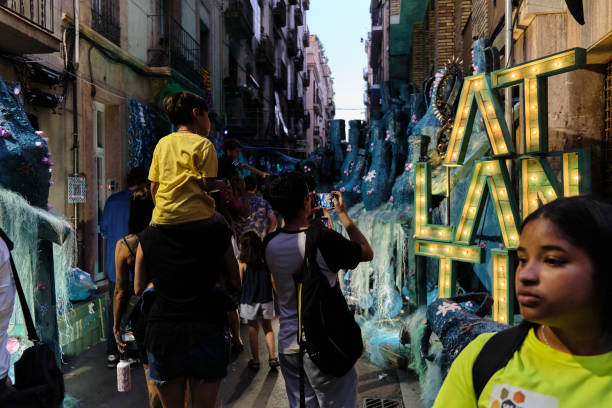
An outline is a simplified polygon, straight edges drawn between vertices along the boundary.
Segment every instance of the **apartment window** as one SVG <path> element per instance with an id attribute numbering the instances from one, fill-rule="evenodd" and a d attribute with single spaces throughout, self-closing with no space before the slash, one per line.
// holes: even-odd
<path id="1" fill-rule="evenodd" d="M 119 0 L 92 0 L 92 28 L 117 45 L 120 46 L 120 35 L 119 12 Z"/>
<path id="2" fill-rule="evenodd" d="M 93 153 L 95 161 L 95 173 L 94 177 L 96 188 L 95 215 L 95 225 L 99 226 L 107 196 L 104 153 L 105 141 L 105 105 L 94 101 L 93 119 L 94 149 Z M 97 236 L 97 257 L 94 274 L 94 281 L 103 280 L 105 275 L 105 241 L 98 227 Z M 111 254 L 106 254 L 108 256 L 114 256 Z"/>
<path id="3" fill-rule="evenodd" d="M 208 70 L 210 69 L 209 65 L 210 45 L 210 30 L 203 21 L 200 21 L 200 66 Z"/>

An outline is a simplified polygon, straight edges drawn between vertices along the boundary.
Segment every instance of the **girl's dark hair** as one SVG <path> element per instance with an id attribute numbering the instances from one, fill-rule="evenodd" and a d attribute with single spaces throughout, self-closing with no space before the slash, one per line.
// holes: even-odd
<path id="1" fill-rule="evenodd" d="M 137 234 L 144 230 L 150 223 L 154 206 L 150 193 L 146 190 L 136 190 L 131 194 L 130 201 L 130 214 L 128 224 L 128 234 Z"/>
<path id="2" fill-rule="evenodd" d="M 241 262 L 249 264 L 256 263 L 263 261 L 264 253 L 264 249 L 263 242 L 256 231 L 252 230 L 247 230 L 239 237 L 239 256 L 238 258 Z"/>
<path id="3" fill-rule="evenodd" d="M 301 174 L 297 172 L 288 172 L 282 174 L 271 183 L 269 190 L 269 200 L 274 210 L 279 212 L 286 222 L 294 218 L 303 206 L 304 198 L 308 197 L 309 189 L 305 177 Z"/>
<path id="4" fill-rule="evenodd" d="M 612 336 L 612 303 L 609 298 L 612 291 L 612 274 L 610 270 L 610 263 L 607 258 L 610 244 L 612 240 L 612 204 L 587 196 L 561 197 L 541 207 L 526 218 L 521 225 L 521 232 L 528 223 L 541 218 L 547 219 L 554 224 L 567 241 L 584 250 L 588 255 L 594 267 L 594 283 L 596 299 L 598 307 L 598 319 L 604 336 Z"/>
<path id="5" fill-rule="evenodd" d="M 164 98 L 163 105 L 165 114 L 172 124 L 176 126 L 189 125 L 193 122 L 192 111 L 196 109 L 201 112 L 208 112 L 208 107 L 203 98 L 191 92 L 183 91 L 168 95 Z"/>

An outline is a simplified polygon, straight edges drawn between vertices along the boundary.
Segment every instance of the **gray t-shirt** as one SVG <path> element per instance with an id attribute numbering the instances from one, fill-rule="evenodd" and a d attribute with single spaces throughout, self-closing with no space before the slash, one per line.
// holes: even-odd
<path id="1" fill-rule="evenodd" d="M 266 264 L 272 275 L 277 292 L 280 311 L 280 327 L 278 335 L 279 352 L 283 354 L 292 354 L 300 352 L 297 340 L 298 323 L 297 314 L 297 298 L 293 275 L 302 267 L 305 253 L 306 235 L 306 230 L 298 231 L 281 230 L 268 237 L 265 253 Z M 317 253 L 317 261 L 322 272 L 328 279 L 331 286 L 337 285 L 337 272 L 341 269 L 354 269 L 360 261 L 361 255 L 361 249 L 360 245 L 347 239 L 340 234 L 330 229 L 323 227 L 321 233 Z"/>

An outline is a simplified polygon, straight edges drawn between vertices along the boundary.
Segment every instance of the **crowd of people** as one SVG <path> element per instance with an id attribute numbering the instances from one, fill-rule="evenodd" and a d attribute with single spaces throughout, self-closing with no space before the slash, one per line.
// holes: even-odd
<path id="1" fill-rule="evenodd" d="M 237 161 L 242 146 L 235 140 L 225 141 L 220 158 L 208 137 L 209 127 L 207 107 L 201 98 L 187 91 L 167 96 L 164 102 L 165 113 L 177 130 L 158 141 L 146 181 L 140 168 L 129 173 L 129 189 L 110 198 L 104 213 L 102 230 L 115 253 L 111 285 L 114 293 L 112 327 L 113 339 L 109 339 L 107 364 L 111 366 L 117 362 L 119 353 L 127 353 L 135 345 L 138 352 L 133 358 L 141 361 L 145 372 L 151 407 L 183 407 L 190 402 L 192 407 L 213 407 L 217 405 L 221 380 L 226 376 L 231 352 L 242 352 L 245 346 L 240 335 L 240 319 L 247 321 L 251 356 L 247 368 L 260 370 L 259 331 L 263 330 L 267 352 L 267 365 L 272 371 L 281 368 L 291 406 L 299 406 L 296 292 L 292 275 L 304 263 L 305 235 L 312 213 L 312 182 L 296 172 L 283 174 L 270 181 L 268 173 Z M 372 248 L 348 216 L 341 194 L 337 192 L 336 209 L 349 235 L 348 239 L 328 228 L 321 237 L 319 264 L 332 285 L 337 285 L 337 271 L 373 259 Z M 304 369 L 308 405 L 355 407 L 357 392 L 357 374 L 355 370 L 340 378 L 325 375 L 306 359 Z M 129 196 L 129 218 L 118 219 L 112 203 Z M 277 354 L 273 321 L 277 315 L 280 319 L 279 349 Z M 122 230 L 112 226 L 123 221 L 128 226 Z M 244 169 L 252 174 L 241 178 Z"/>
<path id="2" fill-rule="evenodd" d="M 100 228 L 109 242 L 110 259 L 107 270 L 112 296 L 112 336 L 108 341 L 107 365 L 115 365 L 119 354 L 134 349 L 144 368 L 151 408 L 218 407 L 220 384 L 226 375 L 231 353 L 244 349 L 240 333 L 240 318 L 247 320 L 251 355 L 247 369 L 260 370 L 259 329 L 263 329 L 270 370 L 281 369 L 290 407 L 357 407 L 358 372 L 352 364 L 340 374 L 329 374 L 313 347 L 302 349 L 312 331 L 304 335 L 303 306 L 311 292 L 302 290 L 304 272 L 312 260 L 325 286 L 338 288 L 338 271 L 373 259 L 374 253 L 367 239 L 349 217 L 341 192 L 333 192 L 334 209 L 349 238 L 321 225 L 313 244 L 313 183 L 297 171 L 285 173 L 268 183 L 266 173 L 235 161 L 241 146 L 235 141 L 226 142 L 220 159 L 210 139 L 207 106 L 201 98 L 185 91 L 165 97 L 165 113 L 178 130 L 158 142 L 149 172 L 133 168 L 128 177 L 128 189 L 109 198 Z M 529 215 L 521 226 L 515 289 L 523 321 L 518 327 L 495 334 L 481 334 L 456 357 L 433 407 L 557 407 L 612 406 L 612 333 L 610 296 L 612 284 L 606 248 L 612 240 L 612 204 L 583 196 L 557 199 Z M 9 259 L 12 243 L 0 229 L 0 399 L 14 387 L 8 374 L 11 358 L 6 348 L 8 323 L 13 309 L 15 290 Z M 278 316 L 281 325 L 276 340 L 272 322 Z M 242 179 L 239 170 L 245 169 L 254 174 Z M 263 197 L 258 188 L 265 184 Z"/>

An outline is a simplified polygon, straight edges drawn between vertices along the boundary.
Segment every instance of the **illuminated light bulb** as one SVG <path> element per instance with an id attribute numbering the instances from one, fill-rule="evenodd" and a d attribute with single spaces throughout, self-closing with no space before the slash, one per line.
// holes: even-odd
<path id="1" fill-rule="evenodd" d="M 503 281 L 501 281 L 500 284 L 501 287 L 505 287 L 505 282 Z"/>
<path id="2" fill-rule="evenodd" d="M 498 128 L 497 124 L 496 123 L 493 127 L 493 129 L 497 130 Z"/>
<path id="3" fill-rule="evenodd" d="M 505 150 L 505 145 L 501 144 L 503 145 L 500 145 L 500 150 Z"/>
<path id="4" fill-rule="evenodd" d="M 475 84 L 475 87 L 479 87 L 480 83 L 479 82 L 475 82 L 474 86 Z"/>
<path id="5" fill-rule="evenodd" d="M 537 201 L 536 200 L 532 200 L 532 204 L 535 204 L 533 205 L 537 204 Z"/>
<path id="6" fill-rule="evenodd" d="M 480 193 L 480 190 L 476 190 L 475 193 L 477 195 L 481 194 Z"/>
<path id="7" fill-rule="evenodd" d="M 556 61 L 553 65 L 554 67 L 558 67 L 559 65 L 558 61 L 557 63 Z"/>
<path id="8" fill-rule="evenodd" d="M 515 240 L 516 238 L 515 234 L 514 236 L 513 234 L 511 237 L 511 240 Z"/>
<path id="9" fill-rule="evenodd" d="M 449 287 L 449 281 L 446 281 L 445 284 L 446 287 Z"/>
<path id="10" fill-rule="evenodd" d="M 468 252 L 464 250 L 463 253 L 463 255 L 467 255 L 468 253 Z"/>
<path id="11" fill-rule="evenodd" d="M 505 298 L 501 297 L 503 298 L 500 298 L 500 302 L 503 303 L 505 302 Z"/>
<path id="12" fill-rule="evenodd" d="M 464 231 L 463 235 L 466 236 L 468 235 L 468 231 Z"/>
<path id="13" fill-rule="evenodd" d="M 493 105 L 489 105 L 488 108 L 489 111 L 492 111 L 493 109 Z"/>
<path id="14" fill-rule="evenodd" d="M 536 67 L 532 67 L 531 70 L 532 72 L 536 72 L 537 68 L 536 70 Z"/>
<path id="15" fill-rule="evenodd" d="M 500 272 L 503 272 L 503 267 L 500 266 L 498 269 Z"/>
<path id="16" fill-rule="evenodd" d="M 516 78 L 516 73 L 512 73 L 511 77 L 512 75 L 512 78 Z"/>
<path id="17" fill-rule="evenodd" d="M 458 133 L 461 134 L 463 133 L 463 129 L 459 129 Z"/>
<path id="18" fill-rule="evenodd" d="M 511 217 L 508 215 L 506 217 L 507 220 L 510 220 Z"/>
<path id="19" fill-rule="evenodd" d="M 466 115 L 469 111 L 467 107 L 464 111 L 465 114 L 466 112 Z"/>
<path id="20" fill-rule="evenodd" d="M 458 153 L 453 153 L 452 157 L 456 158 L 457 154 Z"/>
<path id="21" fill-rule="evenodd" d="M 531 178 L 532 181 L 535 181 L 536 179 L 535 175 L 534 177 L 533 175 Z"/>
<path id="22" fill-rule="evenodd" d="M 534 106 L 533 104 L 531 107 L 532 110 L 535 110 L 536 108 L 535 104 Z"/>
<path id="23" fill-rule="evenodd" d="M 433 252 L 434 250 L 433 246 L 432 248 L 431 246 L 429 249 L 430 252 Z"/>
<path id="24" fill-rule="evenodd" d="M 502 315 L 500 318 L 501 321 L 504 321 L 505 319 L 504 315 L 503 317 Z"/>
<path id="25" fill-rule="evenodd" d="M 500 190 L 500 195 L 504 196 L 503 195 L 505 194 L 505 190 Z"/>
<path id="26" fill-rule="evenodd" d="M 490 165 L 488 165 L 486 166 L 487 170 L 490 170 Z"/>
<path id="27" fill-rule="evenodd" d="M 425 182 L 425 178 L 423 177 L 421 177 L 420 181 L 423 182 Z"/>
<path id="28" fill-rule="evenodd" d="M 537 130 L 533 130 L 532 133 L 532 134 L 536 135 L 537 134 Z"/>
<path id="29" fill-rule="evenodd" d="M 579 180 L 579 176 L 574 176 L 575 181 L 576 180 Z"/>
<path id="30" fill-rule="evenodd" d="M 447 264 L 445 265 L 446 269 L 449 269 L 449 265 Z"/>
<path id="31" fill-rule="evenodd" d="M 472 208 L 468 211 L 470 211 L 470 213 L 474 213 L 474 209 Z"/>
<path id="32" fill-rule="evenodd" d="M 425 202 L 425 197 L 422 197 L 421 200 L 423 202 Z"/>
<path id="33" fill-rule="evenodd" d="M 443 234 L 442 230 L 441 232 L 440 230 L 439 235 L 442 236 Z"/>
<path id="34" fill-rule="evenodd" d="M 450 250 L 449 246 L 448 248 L 447 246 L 445 249 L 446 252 L 449 252 Z"/>
<path id="35" fill-rule="evenodd" d="M 533 83 L 531 86 L 531 89 L 535 89 L 536 87 L 535 83 L 534 85 Z"/>
<path id="36" fill-rule="evenodd" d="M 551 190 L 549 190 L 548 193 L 548 195 L 553 195 L 553 191 Z"/>
<path id="37" fill-rule="evenodd" d="M 421 220 L 424 220 L 426 218 L 423 216 L 421 216 Z"/>
<path id="38" fill-rule="evenodd" d="M 425 232 L 425 230 L 421 230 L 421 234 L 424 234 Z"/>

